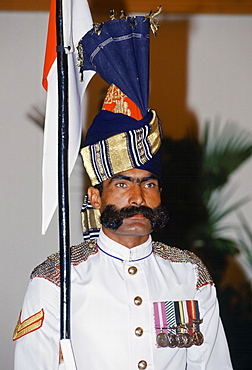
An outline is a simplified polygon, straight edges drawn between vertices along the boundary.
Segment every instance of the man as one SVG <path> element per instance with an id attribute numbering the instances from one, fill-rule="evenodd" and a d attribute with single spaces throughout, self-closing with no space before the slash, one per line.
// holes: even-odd
<path id="1" fill-rule="evenodd" d="M 130 370 L 136 369 L 175 370 L 218 369 L 225 370 L 232 369 L 224 332 L 220 319 L 215 289 L 211 277 L 202 262 L 191 252 L 179 250 L 151 240 L 150 232 L 166 225 L 167 217 L 161 205 L 161 139 L 160 126 L 155 111 L 143 109 L 145 114 L 135 119 L 131 112 L 137 111 L 135 104 L 114 84 L 109 90 L 104 105 L 114 104 L 111 110 L 104 109 L 97 115 L 86 136 L 85 146 L 82 150 L 84 164 L 92 183 L 88 190 L 88 198 L 95 212 L 100 211 L 101 230 L 97 239 L 87 241 L 71 248 L 71 339 L 77 370 L 117 369 Z M 13 337 L 17 341 L 15 363 L 15 370 L 57 369 L 64 366 L 59 346 L 59 281 L 60 277 L 59 254 L 55 253 L 33 271 L 21 314 Z M 138 18 L 126 19 L 138 40 L 142 34 L 138 32 L 137 25 L 146 21 Z M 88 223 L 92 231 L 98 227 L 91 224 L 97 220 L 92 212 Z"/>
<path id="2" fill-rule="evenodd" d="M 148 171 L 135 168 L 114 175 L 102 183 L 102 191 L 92 186 L 87 190 L 92 207 L 101 211 L 102 230 L 96 243 L 87 242 L 72 248 L 72 343 L 77 369 L 164 369 L 213 369 L 218 365 L 219 369 L 231 369 L 226 340 L 219 317 L 218 305 L 212 280 L 206 269 L 198 258 L 191 253 L 166 246 L 160 243 L 152 243 L 150 235 L 152 229 L 164 223 L 164 212 L 158 208 L 161 202 L 161 191 L 158 178 Z M 57 369 L 59 361 L 59 284 L 58 255 L 54 255 L 35 270 L 25 299 L 21 321 L 29 319 L 27 332 L 18 339 L 16 353 L 16 369 Z M 168 329 L 166 321 L 169 313 L 163 313 L 163 308 L 170 305 L 172 326 L 176 327 L 179 323 L 174 317 L 176 309 L 175 302 L 183 305 L 184 324 L 189 324 L 189 310 L 186 305 L 197 302 L 199 306 L 199 320 L 204 320 L 200 325 L 196 323 L 204 337 L 204 342 L 193 343 L 177 342 L 167 345 L 165 336 L 159 343 L 158 338 L 159 333 L 172 333 L 179 338 L 178 333 L 190 333 L 191 327 Z"/>
<path id="3" fill-rule="evenodd" d="M 219 369 L 231 369 L 225 337 L 219 317 L 218 306 L 215 294 L 215 289 L 204 266 L 192 253 L 183 251 L 160 244 L 152 244 L 150 234 L 152 227 L 150 220 L 143 215 L 148 207 L 152 210 L 160 206 L 161 194 L 158 179 L 146 170 L 133 169 L 122 172 L 103 182 L 102 195 L 94 186 L 88 189 L 89 198 L 94 208 L 100 210 L 104 216 L 104 225 L 96 244 L 73 247 L 72 286 L 72 343 L 77 369 L 158 369 L 213 369 L 218 365 Z M 59 361 L 59 292 L 58 281 L 59 273 L 54 255 L 43 265 L 38 268 L 28 290 L 22 313 L 22 319 L 35 317 L 33 325 L 38 322 L 40 327 L 20 338 L 17 343 L 16 358 L 16 369 L 57 369 Z M 200 345 L 164 347 L 156 342 L 162 327 L 167 328 L 167 325 L 157 325 L 157 315 L 154 304 L 168 304 L 175 301 L 198 301 L 202 323 L 200 329 L 204 336 L 204 342 Z M 112 204 L 116 211 L 128 209 L 134 215 L 123 219 L 120 226 L 109 224 L 111 216 L 106 216 L 106 211 Z M 35 316 L 43 310 L 42 320 Z M 138 208 L 142 210 L 137 213 Z"/>

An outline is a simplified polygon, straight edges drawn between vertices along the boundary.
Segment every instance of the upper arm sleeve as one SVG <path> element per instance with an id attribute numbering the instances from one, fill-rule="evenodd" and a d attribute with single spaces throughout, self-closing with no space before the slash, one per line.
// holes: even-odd
<path id="1" fill-rule="evenodd" d="M 219 307 L 216 295 L 216 290 L 214 286 L 210 284 L 208 284 L 198 289 L 195 299 L 199 301 L 200 316 L 203 320 L 203 322 L 200 326 L 200 330 L 204 336 L 204 343 L 200 346 L 193 346 L 187 350 L 187 370 L 201 370 L 205 369 L 210 370 L 216 369 L 223 370 L 228 370 L 232 369 L 232 366 L 230 358 L 229 351 L 224 331 L 221 320 L 219 316 Z"/>
<path id="2" fill-rule="evenodd" d="M 43 278 L 34 278 L 29 284 L 25 297 L 21 313 L 19 324 L 19 335 L 16 341 L 15 356 L 15 370 L 54 370 L 59 369 L 59 321 L 59 289 L 57 286 Z M 40 321 L 38 323 L 38 317 Z M 38 315 L 38 313 L 43 313 Z"/>

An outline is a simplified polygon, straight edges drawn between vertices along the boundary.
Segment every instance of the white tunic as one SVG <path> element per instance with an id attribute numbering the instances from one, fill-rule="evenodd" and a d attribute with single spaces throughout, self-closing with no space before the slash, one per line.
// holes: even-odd
<path id="1" fill-rule="evenodd" d="M 192 260 L 184 261 L 176 260 L 176 249 L 173 257 L 165 258 L 153 252 L 151 238 L 145 243 L 134 248 L 129 249 L 111 240 L 101 232 L 97 244 L 99 248 L 84 261 L 71 266 L 71 338 L 77 370 L 132 370 L 136 369 L 159 370 L 204 370 L 226 370 L 232 368 L 225 336 L 219 316 L 219 309 L 214 285 L 207 282 L 199 284 L 199 273 L 197 265 Z M 15 370 L 59 370 L 59 335 L 60 315 L 59 310 L 60 288 L 52 278 L 37 274 L 30 282 L 24 301 L 21 317 L 21 323 L 43 309 L 44 316 L 42 326 L 17 339 L 15 357 Z M 196 299 L 199 303 L 200 316 L 203 320 L 200 329 L 204 336 L 204 343 L 200 346 L 193 346 L 189 348 L 159 348 L 156 343 L 155 323 L 153 309 L 153 302 L 180 301 Z M 136 269 L 129 270 L 133 265 Z"/>

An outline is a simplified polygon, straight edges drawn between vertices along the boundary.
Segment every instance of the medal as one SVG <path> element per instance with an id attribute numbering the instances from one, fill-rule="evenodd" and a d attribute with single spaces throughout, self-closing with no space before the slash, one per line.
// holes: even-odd
<path id="1" fill-rule="evenodd" d="M 173 334 L 168 334 L 168 343 L 169 341 L 168 347 L 172 348 L 176 347 L 176 336 Z"/>
<path id="2" fill-rule="evenodd" d="M 160 347 L 167 347 L 171 345 L 171 340 L 169 339 L 168 328 L 167 318 L 166 315 L 165 302 L 154 302 L 154 313 L 156 332 L 156 342 L 159 348 Z"/>
<path id="3" fill-rule="evenodd" d="M 198 346 L 202 345 L 203 341 L 204 343 L 204 338 L 202 333 L 199 331 L 195 331 L 193 334 L 193 343 Z"/>
<path id="4" fill-rule="evenodd" d="M 186 349 L 187 348 L 191 347 L 194 343 L 192 336 L 191 337 L 188 333 L 184 333 L 185 337 L 186 335 L 187 341 L 185 345 Z"/>
<path id="5" fill-rule="evenodd" d="M 157 344 L 161 347 L 167 347 L 169 344 L 168 335 L 166 333 L 162 332 L 160 333 L 156 336 L 156 340 Z"/>
<path id="6" fill-rule="evenodd" d="M 178 333 L 178 335 L 177 333 L 175 337 L 176 339 L 176 344 L 178 348 L 182 348 L 186 346 L 187 342 L 187 338 L 185 334 L 186 333 Z"/>
<path id="7" fill-rule="evenodd" d="M 200 332 L 199 327 L 203 321 L 200 317 L 198 301 L 194 300 L 186 301 L 175 301 L 155 302 L 153 303 L 157 346 L 161 348 L 168 347 L 172 348 L 176 347 L 181 348 L 189 348 L 193 345 L 199 346 L 203 344 L 204 340 L 204 335 Z"/>

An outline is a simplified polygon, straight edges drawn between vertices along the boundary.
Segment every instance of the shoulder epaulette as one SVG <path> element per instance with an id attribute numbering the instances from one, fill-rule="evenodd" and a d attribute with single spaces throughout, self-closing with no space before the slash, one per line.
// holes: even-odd
<path id="1" fill-rule="evenodd" d="M 51 255 L 43 262 L 34 269 L 29 277 L 32 279 L 36 277 L 44 278 L 48 280 L 58 286 L 60 286 L 60 256 L 59 252 L 55 252 L 57 253 Z M 93 241 L 84 242 L 78 245 L 70 247 L 71 265 L 76 266 L 89 258 L 89 256 L 98 252 L 98 248 L 96 244 L 96 240 L 91 240 Z"/>
<path id="2" fill-rule="evenodd" d="M 171 261 L 171 262 L 190 263 L 196 266 L 197 281 L 196 286 L 197 289 L 207 284 L 213 284 L 213 280 L 206 267 L 203 263 L 200 258 L 196 256 L 193 252 L 186 250 L 182 250 L 175 247 L 171 247 L 159 242 L 153 242 L 153 253 L 159 256 L 164 259 Z"/>

